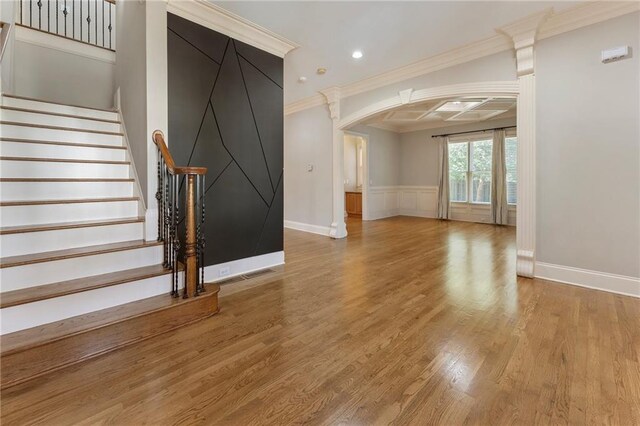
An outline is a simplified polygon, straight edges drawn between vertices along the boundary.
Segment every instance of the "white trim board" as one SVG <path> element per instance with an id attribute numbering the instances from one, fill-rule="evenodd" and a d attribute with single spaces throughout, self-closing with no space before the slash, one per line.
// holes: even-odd
<path id="1" fill-rule="evenodd" d="M 72 54 L 104 62 L 115 64 L 116 56 L 115 52 L 110 50 L 105 49 L 70 39 L 50 34 L 40 31 L 18 25 L 15 25 L 15 40 L 31 44 L 38 46 Z"/>
<path id="2" fill-rule="evenodd" d="M 286 220 L 284 222 L 284 227 L 287 228 L 300 231 L 316 234 L 326 236 L 330 236 L 330 227 L 326 226 L 322 226 L 304 223 Z"/>
<path id="3" fill-rule="evenodd" d="M 640 298 L 640 278 L 631 277 L 590 270 L 546 263 L 544 262 L 535 262 L 535 277 L 541 279 L 563 283 L 623 295 Z"/>
<path id="4" fill-rule="evenodd" d="M 505 51 L 513 49 L 513 41 L 501 34 L 497 34 L 491 37 L 476 41 L 398 68 L 340 87 L 342 96 L 344 98 L 406 80 Z M 630 13 L 640 11 L 640 2 L 622 2 L 594 1 L 575 6 L 558 13 L 552 12 L 539 30 L 537 39 L 541 40 L 547 38 Z M 310 108 L 324 104 L 326 99 L 318 93 L 311 96 L 294 101 L 285 106 L 285 116 Z"/>
<path id="5" fill-rule="evenodd" d="M 174 14 L 240 41 L 283 58 L 290 51 L 300 46 L 295 43 L 275 33 L 237 15 L 236 15 L 221 7 L 204 0 L 167 0 L 167 12 Z"/>
<path id="6" fill-rule="evenodd" d="M 284 251 L 279 251 L 262 255 L 245 258 L 219 264 L 206 266 L 204 269 L 205 277 L 205 282 L 215 282 L 222 281 L 245 274 L 285 264 Z M 220 269 L 229 267 L 229 273 L 220 277 Z"/>

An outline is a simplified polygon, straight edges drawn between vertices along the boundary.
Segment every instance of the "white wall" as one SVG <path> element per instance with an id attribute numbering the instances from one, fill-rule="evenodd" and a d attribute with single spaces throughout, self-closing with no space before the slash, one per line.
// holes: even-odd
<path id="1" fill-rule="evenodd" d="M 634 13 L 541 41 L 536 51 L 537 144 L 537 261 L 640 278 L 640 110 L 639 104 L 640 80 L 639 54 L 640 14 Z M 604 65 L 600 61 L 601 49 L 630 44 L 632 58 Z"/>
<path id="2" fill-rule="evenodd" d="M 15 18 L 15 2 L 5 2 L 0 5 L 0 21 L 11 24 L 11 31 L 6 42 L 5 50 L 0 63 L 0 91 L 3 93 L 13 93 L 14 88 L 13 83 L 14 61 L 13 56 L 14 56 L 15 30 L 14 24 Z"/>
<path id="3" fill-rule="evenodd" d="M 15 39 L 14 52 L 13 94 L 50 101 L 83 106 L 108 109 L 113 107 L 115 65 L 112 63 L 60 50 L 56 50 Z M 57 36 L 48 36 L 55 40 Z"/>
<path id="4" fill-rule="evenodd" d="M 129 144 L 138 176 L 139 182 L 144 198 L 148 199 L 147 182 L 147 145 L 151 135 L 147 135 L 146 60 L 146 4 L 135 1 L 125 1 L 116 3 L 116 20 L 118 24 L 118 31 L 116 41 L 116 85 L 119 89 L 120 95 L 120 107 L 123 117 Z"/>
<path id="5" fill-rule="evenodd" d="M 369 187 L 398 185 L 400 182 L 400 134 L 393 132 L 369 126 L 359 125 L 350 130 L 356 132 L 368 135 L 369 139 L 369 143 L 367 147 L 368 161 Z"/>
<path id="6" fill-rule="evenodd" d="M 327 106 L 320 106 L 286 116 L 284 130 L 284 199 L 285 203 L 284 210 L 285 221 L 301 223 L 321 227 L 329 227 L 332 220 L 332 125 Z M 313 166 L 313 171 L 308 171 L 308 165 Z"/>

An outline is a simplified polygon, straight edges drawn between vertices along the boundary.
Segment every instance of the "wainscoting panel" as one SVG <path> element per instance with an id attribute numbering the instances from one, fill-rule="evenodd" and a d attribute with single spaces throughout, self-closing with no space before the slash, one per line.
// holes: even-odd
<path id="1" fill-rule="evenodd" d="M 206 217 L 205 235 L 207 246 L 204 262 L 206 266 L 223 264 L 241 259 L 283 251 L 283 59 L 172 14 L 168 14 L 168 43 L 169 115 L 168 146 L 178 165 L 203 166 L 208 168 L 205 185 Z"/>

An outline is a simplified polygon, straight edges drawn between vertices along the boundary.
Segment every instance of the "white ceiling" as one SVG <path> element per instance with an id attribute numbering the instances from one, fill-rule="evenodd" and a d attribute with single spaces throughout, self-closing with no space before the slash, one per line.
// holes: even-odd
<path id="1" fill-rule="evenodd" d="M 246 1 L 214 1 L 218 5 L 301 45 L 285 57 L 285 104 L 316 94 L 320 90 L 332 86 L 342 86 L 446 51 L 481 39 L 495 35 L 495 28 L 503 26 L 527 15 L 551 7 L 558 11 L 577 4 L 572 2 L 493 1 L 489 2 L 471 1 L 380 2 L 374 1 L 298 2 Z M 351 54 L 356 49 L 362 50 L 365 56 L 359 60 L 352 59 Z M 317 67 L 325 67 L 329 71 L 322 76 L 316 74 Z M 308 77 L 306 83 L 302 84 L 297 81 L 300 76 Z"/>
<path id="2" fill-rule="evenodd" d="M 516 100 L 512 98 L 497 98 L 476 97 L 472 98 L 453 98 L 436 100 L 399 107 L 393 110 L 380 113 L 367 119 L 363 124 L 398 132 L 406 132 L 479 122 L 512 117 L 516 116 Z"/>

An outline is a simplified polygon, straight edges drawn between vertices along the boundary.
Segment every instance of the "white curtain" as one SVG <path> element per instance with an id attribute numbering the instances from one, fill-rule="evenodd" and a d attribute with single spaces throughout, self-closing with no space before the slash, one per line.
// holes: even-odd
<path id="1" fill-rule="evenodd" d="M 506 174 L 505 139 L 505 130 L 495 130 L 493 134 L 492 159 L 492 172 L 491 191 L 491 204 L 492 220 L 494 224 L 506 225 L 508 222 L 508 208 L 507 197 Z"/>
<path id="2" fill-rule="evenodd" d="M 440 137 L 438 141 L 439 147 L 439 175 L 438 198 L 438 218 L 443 219 L 449 219 L 449 205 L 450 201 L 449 196 L 449 173 L 448 150 L 448 137 Z"/>

